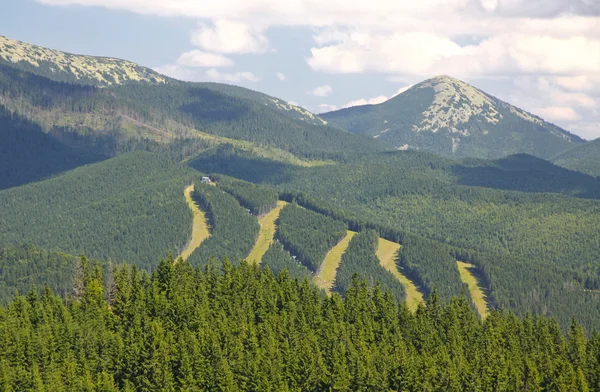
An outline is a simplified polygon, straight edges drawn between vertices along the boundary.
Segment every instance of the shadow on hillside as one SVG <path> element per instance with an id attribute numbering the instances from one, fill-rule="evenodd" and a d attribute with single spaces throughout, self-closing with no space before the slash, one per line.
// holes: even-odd
<path id="1" fill-rule="evenodd" d="M 82 150 L 71 147 L 52 136 L 45 133 L 37 125 L 10 115 L 0 116 L 0 190 L 22 185 L 47 178 L 83 165 L 103 160 L 103 157 L 87 154 Z"/>
<path id="2" fill-rule="evenodd" d="M 524 154 L 519 154 L 491 162 L 479 161 L 469 165 L 468 161 L 461 165 L 452 166 L 452 173 L 457 176 L 458 183 L 462 185 L 483 187 L 524 192 L 531 192 L 558 193 L 581 198 L 600 198 L 600 181 L 593 177 L 556 166 L 547 161 Z"/>
<path id="3" fill-rule="evenodd" d="M 182 111 L 190 115 L 195 119 L 204 123 L 231 122 L 236 121 L 248 114 L 249 110 L 249 106 L 236 98 L 227 96 L 206 88 L 196 87 L 188 89 L 188 93 L 192 101 L 181 106 Z"/>
<path id="4" fill-rule="evenodd" d="M 292 177 L 294 171 L 300 169 L 295 166 L 258 157 L 237 150 L 230 145 L 226 145 L 202 154 L 190 161 L 188 165 L 196 170 L 206 174 L 214 173 L 223 174 L 256 183 L 266 183 L 275 184 L 289 181 Z"/>

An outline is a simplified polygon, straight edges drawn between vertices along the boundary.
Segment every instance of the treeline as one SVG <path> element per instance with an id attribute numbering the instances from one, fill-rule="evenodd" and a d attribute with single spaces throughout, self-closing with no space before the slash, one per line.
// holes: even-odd
<path id="1" fill-rule="evenodd" d="M 211 237 L 202 242 L 201 246 L 190 255 L 189 261 L 192 265 L 201 266 L 207 265 L 211 258 L 222 259 L 227 257 L 234 262 L 242 260 L 249 254 L 256 241 L 260 227 L 256 219 L 243 208 L 234 197 L 222 190 L 207 184 L 196 184 L 193 194 L 193 198 L 205 213 L 211 230 Z"/>
<path id="2" fill-rule="evenodd" d="M 391 293 L 398 302 L 404 301 L 405 297 L 405 291 L 402 285 L 391 273 L 381 266 L 380 262 L 376 254 L 379 238 L 378 234 L 372 230 L 366 230 L 355 235 L 350 242 L 346 251 L 342 256 L 341 264 L 338 268 L 333 289 L 344 297 L 352 285 L 354 275 L 357 274 L 364 278 L 371 288 L 379 284 Z"/>
<path id="3" fill-rule="evenodd" d="M 277 225 L 276 237 L 292 255 L 312 272 L 316 272 L 322 263 L 328 251 L 340 241 L 346 234 L 347 227 L 345 223 L 331 218 L 313 211 L 305 209 L 293 203 L 283 208 L 276 223 Z"/>
<path id="4" fill-rule="evenodd" d="M 311 274 L 310 270 L 293 258 L 284 248 L 282 244 L 275 240 L 263 256 L 260 265 L 264 268 L 269 268 L 276 276 L 282 271 L 286 270 L 290 277 L 299 279 L 310 278 Z"/>
<path id="5" fill-rule="evenodd" d="M 225 262 L 219 270 L 212 264 L 203 269 L 193 269 L 186 261 L 173 266 L 171 261 L 162 261 L 152 276 L 130 267 L 117 268 L 107 285 L 100 269 L 85 269 L 80 279 L 81 294 L 69 301 L 58 299 L 49 290 L 18 297 L 6 307 L 0 309 L 0 385 L 7 391 L 64 390 L 141 391 L 145 390 L 266 391 L 298 390 L 379 391 L 399 390 L 410 391 L 440 390 L 449 391 L 577 391 L 598 390 L 600 383 L 600 334 L 595 333 L 588 339 L 579 325 L 574 321 L 566 334 L 562 332 L 557 322 L 543 317 L 519 318 L 508 312 L 493 312 L 481 322 L 464 297 L 453 298 L 446 306 L 441 304 L 436 293 L 431 294 L 426 305 L 412 314 L 389 293 L 355 278 L 344 296 L 324 297 L 306 281 L 292 280 L 285 271 L 275 277 L 270 271 L 243 263 L 237 267 Z"/>
<path id="6" fill-rule="evenodd" d="M 278 191 L 275 189 L 256 185 L 252 183 L 236 179 L 232 177 L 216 174 L 212 174 L 211 179 L 218 183 L 218 187 L 224 190 L 235 197 L 242 206 L 250 210 L 252 214 L 258 216 L 263 215 L 270 211 L 277 206 L 278 198 Z"/>

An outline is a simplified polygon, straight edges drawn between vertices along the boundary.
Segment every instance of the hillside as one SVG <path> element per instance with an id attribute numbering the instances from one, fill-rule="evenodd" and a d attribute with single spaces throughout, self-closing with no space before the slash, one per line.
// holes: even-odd
<path id="1" fill-rule="evenodd" d="M 571 170 L 582 172 L 593 176 L 600 177 L 600 139 L 597 139 L 572 149 L 552 159 L 553 163 Z"/>
<path id="2" fill-rule="evenodd" d="M 308 159 L 315 160 L 331 159 L 341 154 L 384 150 L 383 145 L 367 137 L 350 133 L 327 125 L 320 118 L 305 110 L 268 95 L 239 87 L 213 83 L 189 83 L 166 78 L 147 69 L 125 61 L 69 54 L 3 38 L 0 41 L 0 104 L 8 117 L 19 117 L 56 139 L 62 144 L 82 150 L 88 155 L 111 156 L 134 150 L 146 150 L 166 153 L 181 159 L 186 159 L 202 150 L 216 145 L 227 144 L 273 159 L 304 165 Z M 54 165 L 49 159 L 45 164 Z"/>
<path id="3" fill-rule="evenodd" d="M 102 158 L 95 154 L 87 153 L 64 143 L 57 139 L 43 132 L 39 126 L 28 121 L 6 112 L 4 107 L 0 104 L 0 190 L 24 184 L 51 176 L 85 164 L 93 162 Z"/>
<path id="4" fill-rule="evenodd" d="M 128 61 L 113 58 L 78 55 L 63 52 L 15 40 L 0 35 L 0 64 L 7 64 L 22 70 L 53 79 L 57 81 L 90 85 L 105 86 L 125 84 L 132 82 L 143 82 L 153 84 L 162 84 L 168 82 L 168 78 L 149 69 Z"/>
<path id="5" fill-rule="evenodd" d="M 381 104 L 352 107 L 320 115 L 328 123 L 358 134 L 365 134 L 387 143 L 400 150 L 412 149 L 432 152 L 440 155 L 458 157 L 498 158 L 517 153 L 525 153 L 547 159 L 584 142 L 581 138 L 520 109 L 485 93 L 459 80 L 446 76 L 440 76 L 420 83 L 399 95 Z"/>
<path id="6" fill-rule="evenodd" d="M 165 257 L 170 253 L 177 255 L 189 238 L 192 226 L 192 211 L 188 208 L 184 195 L 184 189 L 195 179 L 199 179 L 198 174 L 163 157 L 149 153 L 135 152 L 72 170 L 62 175 L 43 181 L 0 191 L 0 203 L 3 207 L 0 219 L 0 243 L 31 243 L 39 247 L 78 255 L 85 254 L 96 259 L 129 262 L 148 269 L 153 254 Z"/>
<path id="7" fill-rule="evenodd" d="M 553 315 L 566 327 L 574 315 L 588 327 L 598 326 L 600 308 L 597 304 L 599 283 L 596 262 L 600 257 L 600 235 L 597 229 L 600 225 L 600 185 L 595 178 L 558 167 L 535 157 L 519 155 L 493 161 L 470 159 L 459 161 L 414 151 L 365 156 L 349 163 L 308 168 L 301 168 L 239 154 L 201 156 L 191 162 L 194 167 L 205 172 L 214 171 L 237 176 L 258 183 L 277 185 L 284 199 L 346 221 L 353 232 L 373 227 L 386 239 L 402 245 L 399 262 L 405 275 L 416 284 L 427 298 L 435 287 L 444 299 L 465 291 L 456 262 L 463 261 L 477 266 L 477 273 L 487 278 L 485 287 L 490 293 L 492 307 L 503 306 L 522 315 L 527 313 Z"/>

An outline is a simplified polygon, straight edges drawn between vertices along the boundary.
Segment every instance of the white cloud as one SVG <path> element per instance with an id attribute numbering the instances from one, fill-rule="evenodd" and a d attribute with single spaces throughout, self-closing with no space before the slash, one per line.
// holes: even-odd
<path id="1" fill-rule="evenodd" d="M 323 113 L 337 110 L 337 106 L 336 105 L 324 104 L 320 104 L 319 107 L 319 113 Z"/>
<path id="2" fill-rule="evenodd" d="M 399 88 L 393 96 L 394 97 L 403 93 L 410 89 L 414 85 L 409 85 Z"/>
<path id="3" fill-rule="evenodd" d="M 581 117 L 576 111 L 569 107 L 546 107 L 542 108 L 534 109 L 533 112 L 541 117 L 551 121 L 572 121 L 579 120 Z"/>
<path id="4" fill-rule="evenodd" d="M 257 28 L 253 28 L 244 23 L 223 19 L 216 19 L 213 25 L 201 24 L 197 30 L 192 33 L 192 43 L 197 46 L 209 51 L 221 53 L 261 53 L 268 50 L 268 42 L 261 29 Z"/>
<path id="5" fill-rule="evenodd" d="M 380 96 L 379 96 L 367 99 L 360 99 L 348 102 L 347 104 L 342 107 L 346 108 L 355 106 L 368 105 L 373 105 L 378 104 L 384 102 L 388 100 L 388 97 L 382 95 Z"/>
<path id="6" fill-rule="evenodd" d="M 569 130 L 588 140 L 594 140 L 600 137 L 600 122 L 592 122 L 594 123 L 586 122 L 578 122 L 580 123 L 572 124 L 569 128 Z"/>
<path id="7" fill-rule="evenodd" d="M 553 111 L 552 115 L 564 118 L 560 124 L 587 132 L 588 125 L 577 128 L 576 124 L 593 124 L 600 121 L 596 111 L 600 100 L 600 0 L 434 0 L 406 1 L 375 0 L 367 1 L 330 0 L 221 0 L 213 2 L 186 0 L 36 0 L 41 3 L 57 5 L 77 4 L 172 17 L 182 17 L 204 21 L 192 35 L 194 44 L 203 51 L 217 53 L 264 53 L 270 50 L 267 34 L 272 27 L 305 27 L 312 29 L 314 42 L 306 60 L 314 71 L 333 73 L 383 73 L 386 79 L 402 80 L 406 84 L 434 75 L 447 74 L 469 81 L 476 80 L 494 87 L 487 91 L 531 111 L 541 108 L 571 108 L 581 120 L 565 120 L 576 116 L 572 113 Z M 172 75 L 196 79 L 208 75 L 178 65 L 161 67 Z M 248 81 L 254 75 L 222 74 L 216 74 L 221 79 Z M 540 84 L 539 77 L 545 78 L 549 85 Z M 501 83 L 491 83 L 498 78 L 503 78 Z M 521 85 L 526 78 L 528 89 Z M 360 90 L 357 96 L 366 96 Z"/>
<path id="8" fill-rule="evenodd" d="M 213 68 L 206 71 L 206 76 L 209 80 L 217 82 L 231 83 L 233 84 L 237 83 L 246 82 L 255 83 L 259 81 L 259 78 L 250 72 L 225 73 L 221 73 L 216 69 Z"/>
<path id="9" fill-rule="evenodd" d="M 307 92 L 307 94 L 312 95 L 318 97 L 326 97 L 330 95 L 333 91 L 332 87 L 329 85 L 322 85 L 324 86 L 319 86 Z"/>
<path id="10" fill-rule="evenodd" d="M 280 72 L 277 72 L 276 75 L 277 79 L 281 81 L 285 81 L 287 79 L 286 75 Z"/>
<path id="11" fill-rule="evenodd" d="M 225 56 L 218 54 L 209 53 L 198 50 L 193 50 L 188 52 L 181 54 L 177 60 L 177 64 L 181 66 L 194 67 L 228 67 L 233 65 L 233 61 Z"/>

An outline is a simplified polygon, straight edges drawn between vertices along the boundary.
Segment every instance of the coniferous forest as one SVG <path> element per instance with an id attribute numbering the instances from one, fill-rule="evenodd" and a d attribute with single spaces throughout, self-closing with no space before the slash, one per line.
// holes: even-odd
<path id="1" fill-rule="evenodd" d="M 494 312 L 482 323 L 463 297 L 457 297 L 444 305 L 434 291 L 426 304 L 412 313 L 389 292 L 377 285 L 371 290 L 365 281 L 355 276 L 342 297 L 338 295 L 324 296 L 306 280 L 292 279 L 285 270 L 276 276 L 269 270 L 255 266 L 209 263 L 204 269 L 195 269 L 185 262 L 162 261 L 152 275 L 128 266 L 115 269 L 109 277 L 103 276 L 101 268 L 88 266 L 84 258 L 82 273 L 75 284 L 81 290 L 67 300 L 56 297 L 49 288 L 40 294 L 32 291 L 0 309 L 0 384 L 5 391 L 41 390 L 116 391 L 148 390 L 265 391 L 301 390 L 376 391 L 400 390 L 405 391 L 584 391 L 600 389 L 600 334 L 585 335 L 582 327 L 574 321 L 565 334 L 554 320 L 541 317 L 518 318 L 508 312 Z"/>
<path id="2" fill-rule="evenodd" d="M 39 58 L 44 50 L 0 38 L 0 391 L 600 391 L 600 212 L 599 141 L 585 143 L 574 135 L 516 108 L 503 106 L 504 125 L 487 130 L 473 117 L 464 128 L 482 135 L 438 145 L 447 130 L 410 132 L 427 109 L 461 118 L 473 98 L 437 83 L 459 106 L 433 107 L 436 89 L 409 92 L 384 104 L 341 110 L 329 123 L 304 109 L 256 91 L 217 83 L 189 83 L 167 78 L 141 66 L 128 69 L 120 59 L 81 57 L 84 74 Z M 425 149 L 385 144 L 407 132 L 422 142 Z M 10 50 L 23 60 L 13 64 L 1 54 Z M 488 95 L 459 81 L 454 81 L 481 98 Z M 494 99 L 477 108 L 485 111 L 503 103 Z M 92 69 L 97 62 L 117 64 L 116 68 Z M 341 122 L 333 119 L 351 112 L 358 115 Z M 405 301 L 419 293 L 409 310 Z M 200 182 L 208 174 L 211 184 Z"/>

